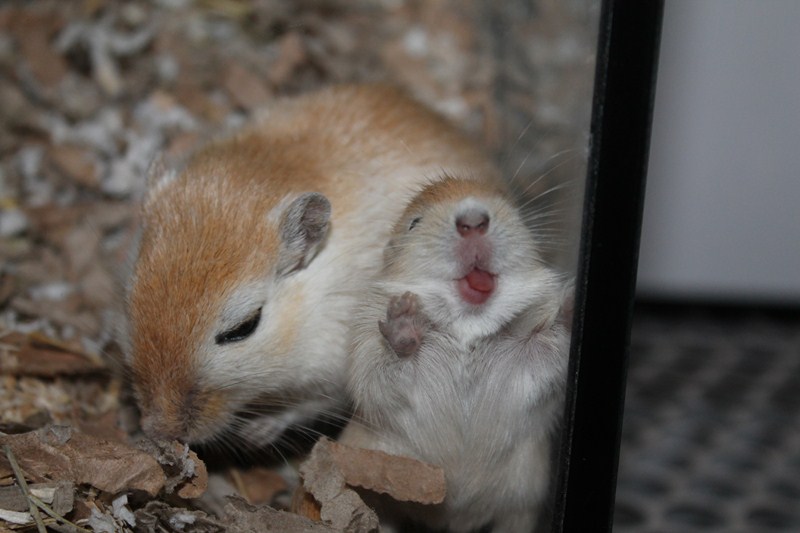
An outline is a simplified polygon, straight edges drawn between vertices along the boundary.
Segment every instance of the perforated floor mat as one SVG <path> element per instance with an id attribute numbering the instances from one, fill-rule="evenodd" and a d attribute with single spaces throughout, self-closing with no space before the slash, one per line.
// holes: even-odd
<path id="1" fill-rule="evenodd" d="M 637 310 L 633 329 L 613 531 L 642 533 L 685 532 L 800 532 L 800 314 L 678 308 L 650 306 Z"/>

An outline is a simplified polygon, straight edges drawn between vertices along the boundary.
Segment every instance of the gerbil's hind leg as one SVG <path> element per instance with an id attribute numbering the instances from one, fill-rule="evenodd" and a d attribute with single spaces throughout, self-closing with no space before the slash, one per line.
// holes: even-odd
<path id="1" fill-rule="evenodd" d="M 385 321 L 379 321 L 378 325 L 381 333 L 398 356 L 404 358 L 414 355 L 418 350 L 424 335 L 428 329 L 428 320 L 421 311 L 417 295 L 410 292 L 407 292 L 400 296 L 393 296 L 390 300 L 387 310 L 387 317 Z"/>

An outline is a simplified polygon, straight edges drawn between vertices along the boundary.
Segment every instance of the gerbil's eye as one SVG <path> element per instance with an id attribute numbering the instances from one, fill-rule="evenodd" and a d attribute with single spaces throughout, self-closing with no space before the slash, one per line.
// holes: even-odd
<path id="1" fill-rule="evenodd" d="M 247 319 L 243 322 L 231 329 L 222 333 L 216 335 L 215 342 L 220 345 L 236 342 L 243 340 L 250 336 L 256 329 L 259 324 L 261 316 L 261 308 L 259 308 L 254 315 Z"/>
<path id="2" fill-rule="evenodd" d="M 415 217 L 410 222 L 408 230 L 410 231 L 421 221 L 422 217 Z"/>

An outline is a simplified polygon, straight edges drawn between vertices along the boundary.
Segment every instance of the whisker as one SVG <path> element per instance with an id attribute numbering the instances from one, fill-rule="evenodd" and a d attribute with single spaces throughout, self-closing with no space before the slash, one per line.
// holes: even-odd
<path id="1" fill-rule="evenodd" d="M 559 168 L 564 165 L 575 160 L 577 154 L 572 156 L 557 164 L 547 171 L 539 175 L 525 190 L 529 189 L 533 185 Z M 563 155 L 572 153 L 577 151 L 575 148 L 567 148 L 556 153 L 547 158 L 542 164 L 542 165 L 546 164 Z M 532 151 L 529 151 L 515 172 L 510 181 L 513 185 L 514 182 L 532 154 Z"/>

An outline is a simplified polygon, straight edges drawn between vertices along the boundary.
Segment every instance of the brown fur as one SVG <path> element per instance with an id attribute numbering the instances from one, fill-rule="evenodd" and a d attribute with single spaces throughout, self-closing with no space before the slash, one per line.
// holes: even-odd
<path id="1" fill-rule="evenodd" d="M 281 242 L 276 224 L 267 215 L 288 194 L 319 191 L 332 202 L 332 232 L 361 231 L 359 212 L 374 200 L 373 180 L 381 178 L 382 169 L 398 167 L 406 156 L 415 166 L 458 165 L 486 174 L 495 173 L 481 152 L 444 121 L 395 89 L 376 86 L 339 87 L 294 99 L 279 100 L 261 118 L 235 136 L 213 143 L 194 156 L 175 180 L 160 187 L 156 178 L 143 205 L 143 232 L 129 297 L 132 350 L 132 368 L 144 411 L 151 409 L 164 433 L 181 435 L 187 412 L 208 420 L 223 410 L 224 400 L 205 386 L 195 353 L 214 336 L 213 324 L 230 293 L 246 281 L 263 279 L 274 271 Z M 279 319 L 286 322 L 285 332 L 278 341 L 289 352 L 303 321 L 295 309 L 287 308 Z M 410 184 L 396 184 L 396 195 Z M 299 294 L 293 307 L 301 308 Z M 379 230 L 388 235 L 389 225 Z"/>
<path id="2" fill-rule="evenodd" d="M 469 196 L 484 197 L 491 197 L 497 195 L 507 198 L 507 189 L 500 179 L 495 179 L 495 176 L 475 176 L 475 179 L 463 179 L 450 176 L 446 176 L 422 189 L 408 204 L 401 218 L 394 227 L 393 234 L 402 236 L 407 230 L 409 221 L 417 214 L 432 206 L 459 201 Z"/>

